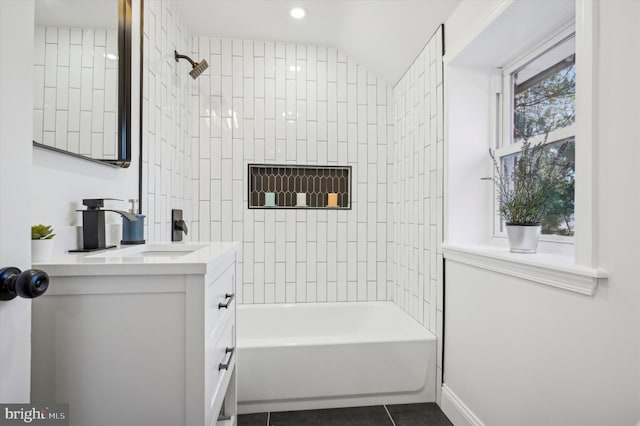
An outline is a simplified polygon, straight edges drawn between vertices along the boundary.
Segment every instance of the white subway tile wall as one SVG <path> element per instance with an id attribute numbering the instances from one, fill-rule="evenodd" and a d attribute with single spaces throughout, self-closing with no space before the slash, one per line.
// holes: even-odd
<path id="1" fill-rule="evenodd" d="M 117 105 L 118 61 L 117 29 L 54 27 L 36 27 L 34 38 L 34 65 L 33 69 L 34 105 L 33 139 L 42 144 L 78 154 L 100 159 L 115 159 L 117 155 Z"/>
<path id="2" fill-rule="evenodd" d="M 238 270 L 238 290 L 240 303 L 268 303 L 367 300 L 388 300 L 392 295 L 387 289 L 386 255 L 387 165 L 387 141 L 392 140 L 393 120 L 387 101 L 392 99 L 391 87 L 336 49 L 303 44 L 193 37 L 192 56 L 209 61 L 210 67 L 193 85 L 193 122 L 191 140 L 194 157 L 198 155 L 197 167 L 193 169 L 193 193 L 197 195 L 199 207 L 185 213 L 191 219 L 195 238 L 202 240 L 236 240 L 244 242 Z M 345 211 L 248 210 L 248 163 L 306 165 L 349 165 L 353 167 L 353 209 Z"/>
<path id="3" fill-rule="evenodd" d="M 192 104 L 190 71 L 191 65 L 182 59 L 178 64 L 174 58 L 174 49 L 183 54 L 190 54 L 191 36 L 176 10 L 174 1 L 146 0 L 144 4 L 144 39 L 142 115 L 142 177 L 143 211 L 147 216 L 145 224 L 147 241 L 171 241 L 171 208 L 183 209 L 186 220 L 198 214 L 205 216 L 213 214 L 208 205 L 199 212 L 198 193 L 206 190 L 208 186 L 198 187 L 198 168 L 205 160 L 198 160 L 198 146 L 192 146 L 191 111 L 199 109 Z M 188 241 L 194 233 L 198 235 L 198 228 L 189 227 Z M 208 79 L 208 74 L 202 74 L 200 80 Z"/>
<path id="4" fill-rule="evenodd" d="M 144 209 L 149 218 L 147 238 L 151 241 L 170 240 L 170 208 L 182 208 L 191 226 L 188 240 L 240 240 L 243 248 L 238 267 L 238 296 L 240 303 L 266 303 L 392 300 L 441 339 L 442 316 L 443 116 L 442 33 L 441 27 L 393 89 L 352 59 L 333 48 L 281 42 L 234 40 L 191 36 L 170 2 L 145 1 L 145 76 L 143 88 L 143 193 L 148 194 Z M 346 165 L 353 166 L 353 210 L 248 210 L 248 163 L 275 164 Z M 210 66 L 195 82 L 188 76 L 189 64 L 173 60 L 173 49 L 189 54 L 196 60 L 206 59 Z"/>
<path id="5" fill-rule="evenodd" d="M 438 389 L 441 382 L 443 266 L 443 258 L 441 245 L 443 224 L 443 166 L 444 162 L 443 113 L 443 66 L 442 53 L 443 29 L 441 26 L 393 89 L 393 99 L 395 115 L 394 140 L 389 144 L 388 171 L 390 202 L 391 207 L 387 216 L 389 278 L 393 285 L 394 299 L 397 304 L 438 337 Z"/>
<path id="6" fill-rule="evenodd" d="M 442 52 L 442 26 L 393 89 L 351 58 L 332 48 L 302 44 L 191 37 L 172 1 L 145 0 L 143 111 L 143 209 L 147 216 L 147 241 L 170 241 L 170 209 L 182 208 L 191 230 L 186 240 L 235 240 L 243 242 L 237 269 L 239 303 L 269 303 L 392 300 L 438 337 L 437 375 L 438 403 L 442 381 L 443 261 L 442 255 L 444 138 Z M 352 165 L 352 210 L 248 210 L 248 163 L 275 164 Z M 190 64 L 173 61 L 174 50 L 209 62 L 210 67 L 194 82 L 188 75 Z M 36 60 L 45 65 L 46 50 L 36 49 Z M 56 122 L 43 111 L 41 123 Z M 52 79 L 43 71 L 34 78 Z M 45 100 L 53 95 L 38 91 Z"/>

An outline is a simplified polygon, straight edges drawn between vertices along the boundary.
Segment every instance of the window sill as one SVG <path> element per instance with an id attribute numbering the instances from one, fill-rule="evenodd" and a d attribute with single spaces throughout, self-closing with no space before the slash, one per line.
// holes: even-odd
<path id="1" fill-rule="evenodd" d="M 598 268 L 591 268 L 575 264 L 573 257 L 540 253 L 534 254 L 522 254 L 510 253 L 506 248 L 490 246 L 443 244 L 444 258 L 449 261 L 465 264 L 542 284 L 585 295 L 592 296 L 596 294 L 599 284 L 607 279 L 608 275 L 605 270 Z"/>

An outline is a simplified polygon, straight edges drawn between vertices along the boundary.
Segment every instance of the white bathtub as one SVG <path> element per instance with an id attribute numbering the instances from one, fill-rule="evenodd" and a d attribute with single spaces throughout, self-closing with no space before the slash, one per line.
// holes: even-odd
<path id="1" fill-rule="evenodd" d="M 315 303 L 268 305 L 239 305 L 237 316 L 238 378 L 238 413 L 245 413 L 384 404 L 430 402 L 435 400 L 436 372 L 436 337 L 391 302 L 357 302 L 353 303 Z"/>

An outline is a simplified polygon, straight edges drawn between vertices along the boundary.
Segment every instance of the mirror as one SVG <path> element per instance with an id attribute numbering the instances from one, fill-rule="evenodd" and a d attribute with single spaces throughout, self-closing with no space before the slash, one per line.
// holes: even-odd
<path id="1" fill-rule="evenodd" d="M 34 98 L 33 133 L 34 145 L 44 148 L 121 167 L 128 167 L 131 160 L 131 0 L 96 0 L 88 1 L 66 0 L 40 0 L 35 2 L 35 23 L 33 85 Z"/>

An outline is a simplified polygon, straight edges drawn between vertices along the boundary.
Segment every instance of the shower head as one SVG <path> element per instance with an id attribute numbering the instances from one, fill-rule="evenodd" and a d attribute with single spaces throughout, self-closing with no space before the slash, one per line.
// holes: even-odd
<path id="1" fill-rule="evenodd" d="M 181 59 L 185 59 L 189 61 L 192 66 L 192 70 L 188 73 L 194 80 L 208 68 L 208 64 L 205 59 L 204 59 L 197 63 L 187 56 L 178 54 L 176 50 L 174 52 L 175 59 L 177 63 Z"/>
<path id="2" fill-rule="evenodd" d="M 189 74 L 193 79 L 195 79 L 203 72 L 208 68 L 208 63 L 203 59 L 193 67 Z"/>

